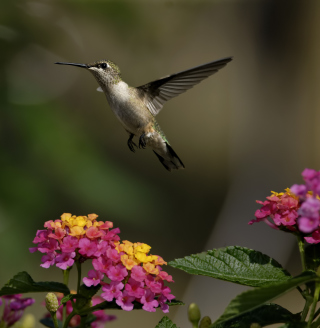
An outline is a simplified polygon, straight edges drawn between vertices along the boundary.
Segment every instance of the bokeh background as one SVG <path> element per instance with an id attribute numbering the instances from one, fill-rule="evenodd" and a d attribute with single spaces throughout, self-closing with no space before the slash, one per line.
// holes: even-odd
<path id="1" fill-rule="evenodd" d="M 294 274 L 299 273 L 300 263 L 293 237 L 270 229 L 263 225 L 247 226 L 257 208 L 255 200 L 264 198 L 273 190 L 279 191 L 301 181 L 300 173 L 306 167 L 319 169 L 320 71 L 320 1 L 251 1 L 247 0 L 211 1 L 154 0 L 146 1 L 92 1 L 16 0 L 0 2 L 0 182 L 0 280 L 1 286 L 18 271 L 27 270 L 36 281 L 63 279 L 60 270 L 53 268 L 47 270 L 39 267 L 41 254 L 30 254 L 28 250 L 36 232 L 46 220 L 55 220 L 64 212 L 82 215 L 97 213 L 102 220 L 110 220 L 121 229 L 121 239 L 144 242 L 152 246 L 152 252 L 169 260 L 216 247 L 239 245 L 254 248 L 272 256 Z M 97 84 L 91 74 L 79 68 L 53 65 L 55 61 L 90 62 L 100 59 L 111 59 L 119 65 L 123 78 L 129 85 L 138 86 L 160 77 L 226 56 L 234 56 L 234 60 L 215 75 L 186 93 L 168 102 L 157 118 L 173 147 L 186 166 L 186 170 L 168 173 L 150 150 L 140 150 L 133 154 L 127 147 L 127 135 L 111 111 L 103 94 L 96 92 Z M 203 315 L 210 315 L 214 321 L 234 296 L 243 289 L 239 286 L 202 277 L 193 278 L 169 267 L 168 272 L 174 276 L 173 293 L 187 304 L 195 300 L 200 306 Z M 162 312 L 152 313 L 137 311 L 126 313 L 118 311 L 118 321 L 110 323 L 110 327 L 154 327 L 162 316 Z M 171 309 L 169 316 L 179 327 L 188 327 L 185 307 Z M 291 301 L 290 310 L 301 311 L 301 300 L 294 294 L 279 302 Z M 40 305 L 43 295 L 37 295 L 37 319 L 45 312 Z"/>

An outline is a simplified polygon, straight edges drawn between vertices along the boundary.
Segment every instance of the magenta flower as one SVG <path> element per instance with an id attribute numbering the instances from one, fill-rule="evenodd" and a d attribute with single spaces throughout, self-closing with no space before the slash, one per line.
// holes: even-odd
<path id="1" fill-rule="evenodd" d="M 87 287 L 96 286 L 100 283 L 104 276 L 103 273 L 100 272 L 95 270 L 90 270 L 88 273 L 88 277 L 84 277 L 83 280 L 83 282 Z"/>
<path id="2" fill-rule="evenodd" d="M 74 258 L 76 254 L 75 252 L 70 252 L 72 253 L 62 253 L 57 256 L 55 262 L 56 262 L 56 266 L 63 270 L 65 270 L 69 267 L 71 267 L 74 263 Z"/>
<path id="3" fill-rule="evenodd" d="M 99 257 L 98 259 L 94 259 L 92 260 L 92 264 L 95 269 L 96 270 L 101 272 L 107 274 L 108 271 L 112 264 L 112 260 L 108 259 L 106 259 L 103 257 Z"/>
<path id="4" fill-rule="evenodd" d="M 106 252 L 107 257 L 111 259 L 113 262 L 118 263 L 120 260 L 120 255 L 116 249 L 109 248 Z"/>
<path id="5" fill-rule="evenodd" d="M 111 281 L 111 283 L 110 284 L 104 283 L 102 283 L 102 288 L 103 294 L 102 292 L 101 297 L 107 301 L 111 301 L 115 298 L 121 297 L 122 295 L 121 289 L 122 290 L 124 286 L 124 284 L 123 283 L 115 281 Z"/>
<path id="6" fill-rule="evenodd" d="M 156 306 L 157 308 L 159 304 L 157 300 L 153 299 L 155 298 L 155 294 L 150 290 L 148 288 L 145 292 L 145 295 L 141 297 L 141 300 L 140 300 L 143 305 L 142 309 L 143 308 L 146 311 L 151 312 L 155 312 L 156 310 Z"/>
<path id="7" fill-rule="evenodd" d="M 82 238 L 79 242 L 79 246 L 80 248 L 79 253 L 88 257 L 91 257 L 97 250 L 97 246 L 95 242 L 90 240 L 86 238 Z"/>
<path id="8" fill-rule="evenodd" d="M 149 287 L 152 292 L 157 294 L 160 293 L 161 293 L 163 285 L 162 281 L 156 281 L 154 277 L 150 275 L 149 275 L 145 281 L 147 286 Z"/>
<path id="9" fill-rule="evenodd" d="M 313 232 L 311 237 L 306 237 L 304 238 L 307 242 L 311 244 L 315 244 L 320 243 L 320 230 L 318 229 Z"/>
<path id="10" fill-rule="evenodd" d="M 128 274 L 128 272 L 126 268 L 121 264 L 117 264 L 116 266 L 112 266 L 108 268 L 107 274 L 108 278 L 113 281 L 122 281 Z"/>
<path id="11" fill-rule="evenodd" d="M 60 246 L 61 247 L 61 251 L 67 253 L 74 252 L 78 246 L 79 243 L 77 238 L 72 236 L 66 236 L 63 240 L 63 241 Z"/>
<path id="12" fill-rule="evenodd" d="M 53 265 L 55 264 L 55 260 L 56 254 L 54 253 L 49 253 L 45 255 L 41 258 L 42 264 L 40 266 L 44 268 L 48 268 Z"/>
<path id="13" fill-rule="evenodd" d="M 136 298 L 140 298 L 144 295 L 145 291 L 143 287 L 144 287 L 144 284 L 133 279 L 134 278 L 129 278 L 129 279 L 126 285 L 125 284 L 125 289 L 128 293 L 128 295 L 133 296 Z"/>
<path id="14" fill-rule="evenodd" d="M 22 296 L 21 294 L 18 294 L 14 295 L 9 295 L 3 296 L 1 297 L 5 304 L 3 313 L 2 317 L 0 321 L 4 323 L 5 327 L 9 327 L 13 325 L 15 323 L 21 318 L 26 307 L 31 306 L 35 301 L 34 299 L 30 298 L 21 298 Z"/>
<path id="15" fill-rule="evenodd" d="M 135 299 L 135 297 L 131 296 L 129 296 L 127 291 L 123 291 L 120 296 L 117 297 L 116 301 L 117 305 L 119 305 L 122 309 L 126 311 L 130 311 L 133 310 L 134 305 L 132 303 Z"/>
<path id="16" fill-rule="evenodd" d="M 144 281 L 146 277 L 146 273 L 144 269 L 140 266 L 134 266 L 131 271 L 131 277 L 135 280 L 140 282 Z"/>
<path id="17" fill-rule="evenodd" d="M 94 328 L 104 328 L 106 323 L 112 321 L 116 319 L 116 316 L 112 315 L 109 315 L 104 312 L 104 310 L 99 310 L 92 313 L 96 316 L 96 320 L 95 321 L 91 323 L 91 327 Z M 103 301 L 105 301 L 98 296 L 94 296 L 92 299 L 92 306 L 94 306 L 101 303 Z"/>

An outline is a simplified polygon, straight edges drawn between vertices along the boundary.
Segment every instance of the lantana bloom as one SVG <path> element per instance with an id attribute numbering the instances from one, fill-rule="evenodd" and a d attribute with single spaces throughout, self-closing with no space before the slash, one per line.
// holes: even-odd
<path id="1" fill-rule="evenodd" d="M 255 201 L 263 206 L 255 212 L 256 219 L 249 221 L 250 225 L 256 222 L 264 221 L 266 223 L 272 228 L 277 229 L 287 230 L 304 234 L 311 234 L 311 236 L 304 236 L 305 240 L 309 243 L 320 243 L 320 196 L 320 172 L 312 169 L 305 169 L 302 173 L 305 183 L 301 185 L 295 184 L 290 188 L 285 189 L 285 192 L 279 193 L 272 191 L 270 196 L 266 198 L 266 201 Z"/>
<path id="2" fill-rule="evenodd" d="M 3 302 L 4 303 L 4 307 L 3 314 L 0 321 L 0 326 L 4 325 L 4 327 L 10 327 L 19 320 L 20 320 L 24 312 L 24 311 L 27 307 L 32 305 L 35 301 L 33 298 L 22 298 L 22 294 L 16 294 L 14 295 L 9 295 L 1 296 L 0 299 L 0 306 Z"/>
<path id="3" fill-rule="evenodd" d="M 33 242 L 38 246 L 30 248 L 31 252 L 39 251 L 43 254 L 41 267 L 48 268 L 53 265 L 65 270 L 73 266 L 74 262 L 78 261 L 82 263 L 86 260 L 91 260 L 94 269 L 90 270 L 87 277 L 83 278 L 83 283 L 88 287 L 102 284 L 102 298 L 107 301 L 115 301 L 123 310 L 130 311 L 134 306 L 133 302 L 138 302 L 142 304 L 144 310 L 152 312 L 159 306 L 163 312 L 168 313 L 168 303 L 174 298 L 169 287 L 165 286 L 164 282 L 173 282 L 172 276 L 163 270 L 162 266 L 167 264 L 160 256 L 149 254 L 151 247 L 143 243 L 135 243 L 125 240 L 120 243 L 120 228 L 113 229 L 113 223 L 109 221 L 98 221 L 96 213 L 85 216 L 76 216 L 69 213 L 63 213 L 60 220 L 44 222 L 45 229 L 38 231 Z"/>

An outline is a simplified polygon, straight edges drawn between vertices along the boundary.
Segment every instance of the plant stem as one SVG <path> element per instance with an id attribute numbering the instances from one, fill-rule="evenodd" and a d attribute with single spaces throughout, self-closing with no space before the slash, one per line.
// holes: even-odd
<path id="1" fill-rule="evenodd" d="M 304 246 L 304 242 L 301 236 L 299 235 L 297 236 L 298 242 L 298 243 L 300 254 L 302 266 L 303 271 L 306 271 L 307 268 L 306 265 L 305 253 Z"/>
<path id="2" fill-rule="evenodd" d="M 301 315 L 301 322 L 304 322 L 306 318 L 311 304 L 313 300 L 311 296 L 312 295 L 307 295 L 305 305 Z"/>
<path id="3" fill-rule="evenodd" d="M 311 327 L 311 324 L 314 319 L 314 316 L 317 303 L 319 299 L 320 291 L 320 284 L 318 281 L 316 284 L 316 288 L 314 294 L 313 302 L 311 308 L 308 322 L 308 326 L 306 327 Z"/>
<path id="4" fill-rule="evenodd" d="M 63 328 L 67 328 L 69 324 L 70 321 L 74 315 L 76 315 L 75 311 L 72 311 L 66 319 L 63 325 Z"/>
<path id="5" fill-rule="evenodd" d="M 67 268 L 66 270 L 63 270 L 63 282 L 67 287 L 68 285 L 69 280 L 69 276 L 70 270 L 72 268 Z M 67 312 L 66 314 L 67 308 L 65 303 L 63 307 L 63 311 L 62 320 L 60 321 L 64 322 L 62 321 L 66 318 Z"/>
<path id="6" fill-rule="evenodd" d="M 52 312 L 54 313 L 50 313 L 52 318 L 53 322 L 55 328 L 59 328 L 59 325 L 57 319 L 56 312 Z"/>
<path id="7" fill-rule="evenodd" d="M 79 294 L 80 290 L 81 274 L 81 263 L 78 261 L 75 262 L 76 264 L 78 274 L 77 285 L 77 294 Z"/>

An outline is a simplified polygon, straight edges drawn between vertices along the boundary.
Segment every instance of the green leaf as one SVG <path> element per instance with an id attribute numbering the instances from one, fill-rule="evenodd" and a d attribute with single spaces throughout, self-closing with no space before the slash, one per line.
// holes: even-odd
<path id="1" fill-rule="evenodd" d="M 270 303 L 261 306 L 251 311 L 239 316 L 234 319 L 229 320 L 224 322 L 220 324 L 214 324 L 209 327 L 212 328 L 245 328 L 250 327 L 252 323 L 257 323 L 262 327 L 277 323 L 296 322 L 300 320 L 300 315 L 294 314 L 279 305 Z"/>
<path id="2" fill-rule="evenodd" d="M 179 328 L 166 316 L 164 316 L 159 322 L 157 326 L 154 328 Z"/>
<path id="3" fill-rule="evenodd" d="M 234 299 L 230 303 L 223 314 L 214 324 L 220 324 L 224 322 L 235 318 L 246 313 L 247 312 L 251 311 L 291 290 L 300 285 L 314 280 L 320 281 L 320 279 L 314 272 L 310 271 L 306 271 L 300 275 L 289 280 L 278 284 L 254 289 L 245 292 L 239 295 Z"/>
<path id="4" fill-rule="evenodd" d="M 260 287 L 285 281 L 291 278 L 290 274 L 285 270 L 281 266 L 278 262 L 268 256 L 257 251 L 242 247 L 236 246 L 217 249 L 189 256 L 169 262 L 169 265 L 195 275 L 203 275 L 240 284 L 255 287 Z"/>
<path id="5" fill-rule="evenodd" d="M 9 295 L 22 293 L 35 292 L 60 292 L 64 294 L 70 294 L 70 290 L 65 284 L 56 282 L 35 282 L 27 272 L 20 272 L 7 282 L 4 286 L 0 291 L 0 296 L 5 295 Z"/>
<path id="6" fill-rule="evenodd" d="M 116 304 L 115 300 L 111 302 L 105 301 L 96 305 L 92 307 L 81 310 L 77 313 L 80 315 L 86 315 L 93 312 L 98 310 L 113 309 L 117 309 L 121 310 L 121 307 Z M 171 302 L 166 302 L 169 306 L 182 305 L 184 305 L 184 303 L 180 301 L 173 299 L 175 300 L 171 300 Z M 142 309 L 143 304 L 135 301 L 133 302 L 134 306 L 134 310 Z"/>
<path id="7" fill-rule="evenodd" d="M 90 299 L 100 290 L 101 286 L 99 283 L 97 286 L 94 286 L 88 287 L 83 284 L 80 286 L 79 293 L 79 294 L 87 298 L 88 299 Z"/>

